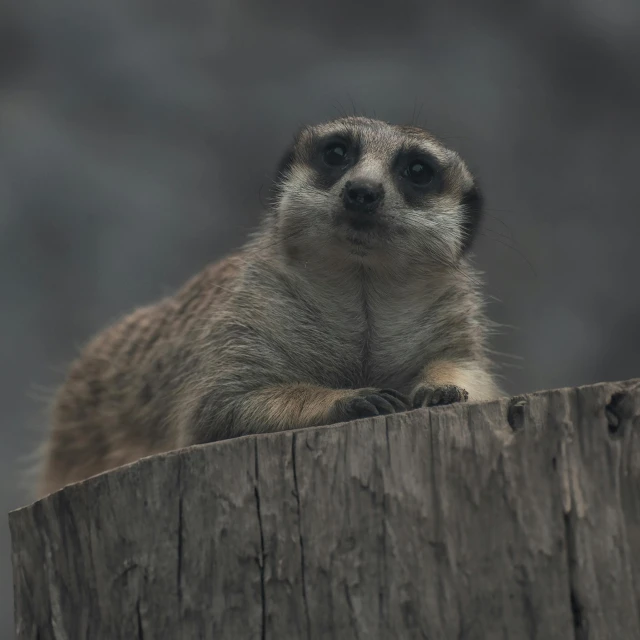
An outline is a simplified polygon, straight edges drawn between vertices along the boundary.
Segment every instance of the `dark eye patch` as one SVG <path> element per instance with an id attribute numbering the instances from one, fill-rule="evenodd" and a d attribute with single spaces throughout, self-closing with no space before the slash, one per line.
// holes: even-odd
<path id="1" fill-rule="evenodd" d="M 312 145 L 311 151 L 310 164 L 315 170 L 314 185 L 322 189 L 330 189 L 346 171 L 357 163 L 359 156 L 359 145 L 357 141 L 348 135 L 331 135 L 316 139 Z"/>
<path id="2" fill-rule="evenodd" d="M 335 141 L 329 143 L 325 148 L 323 152 L 323 159 L 326 165 L 330 167 L 345 167 L 350 161 L 348 145 L 341 141 Z"/>
<path id="3" fill-rule="evenodd" d="M 414 185 L 418 187 L 427 187 L 433 180 L 435 176 L 435 172 L 429 163 L 420 158 L 416 158 L 416 159 L 409 161 L 402 173 L 403 177 L 408 180 Z"/>
<path id="4" fill-rule="evenodd" d="M 393 171 L 399 191 L 403 194 L 406 202 L 411 206 L 418 206 L 428 197 L 441 191 L 443 180 L 443 171 L 436 159 L 429 154 L 419 149 L 404 149 L 399 152 L 393 164 Z"/>

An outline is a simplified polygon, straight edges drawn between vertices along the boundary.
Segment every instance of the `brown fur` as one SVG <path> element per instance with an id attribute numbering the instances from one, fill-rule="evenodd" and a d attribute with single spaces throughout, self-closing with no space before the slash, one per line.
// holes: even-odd
<path id="1" fill-rule="evenodd" d="M 301 132 L 294 147 L 293 160 L 284 170 L 276 202 L 257 235 L 241 252 L 205 269 L 173 296 L 134 312 L 92 340 L 74 364 L 55 399 L 51 432 L 45 447 L 39 495 L 141 457 L 187 445 L 240 435 L 332 423 L 371 412 L 371 401 L 383 412 L 390 410 L 387 401 L 376 395 L 381 388 L 392 389 L 411 398 L 420 385 L 465 387 L 471 400 L 487 400 L 499 394 L 485 352 L 486 322 L 477 288 L 477 278 L 461 251 L 461 199 L 474 183 L 462 161 L 427 133 L 362 119 L 346 119 Z M 360 164 L 370 174 L 388 171 L 395 148 L 407 142 L 424 145 L 442 163 L 445 187 L 422 204 L 404 208 L 402 196 L 385 176 L 387 193 L 381 219 L 389 221 L 383 236 L 366 235 L 358 245 L 332 238 L 336 219 L 327 216 L 342 186 L 313 187 L 310 166 L 314 140 L 333 128 L 361 135 L 363 149 Z"/>
<path id="2" fill-rule="evenodd" d="M 425 367 L 421 377 L 422 382 L 428 386 L 436 388 L 452 385 L 463 389 L 469 393 L 474 401 L 492 400 L 495 396 L 496 390 L 492 379 L 482 375 L 484 371 L 482 364 L 475 362 L 457 362 L 453 360 L 438 360 Z"/>

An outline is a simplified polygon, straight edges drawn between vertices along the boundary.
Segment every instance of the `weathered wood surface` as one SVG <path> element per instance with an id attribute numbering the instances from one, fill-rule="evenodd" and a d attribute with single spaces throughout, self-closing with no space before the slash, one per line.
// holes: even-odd
<path id="1" fill-rule="evenodd" d="M 11 514 L 17 638 L 58 639 L 299 638 L 560 639 L 626 640 L 640 637 L 640 380 L 539 393 L 514 401 L 452 406 L 322 428 L 237 439 L 152 457 L 73 486 Z"/>

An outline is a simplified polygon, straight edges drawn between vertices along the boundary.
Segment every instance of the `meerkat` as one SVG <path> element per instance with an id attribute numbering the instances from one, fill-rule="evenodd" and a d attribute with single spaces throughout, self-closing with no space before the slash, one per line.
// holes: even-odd
<path id="1" fill-rule="evenodd" d="M 482 198 L 477 182 L 461 158 L 421 127 L 395 125 L 360 117 L 348 117 L 301 129 L 281 161 L 274 187 L 274 198 L 258 230 L 240 251 L 206 268 L 173 296 L 135 311 L 93 339 L 72 366 L 54 401 L 51 430 L 46 443 L 38 493 L 43 496 L 65 485 L 155 453 L 231 437 L 338 423 L 359 418 L 457 402 L 489 400 L 501 396 L 487 351 L 487 320 L 469 252 L 482 217 Z"/>

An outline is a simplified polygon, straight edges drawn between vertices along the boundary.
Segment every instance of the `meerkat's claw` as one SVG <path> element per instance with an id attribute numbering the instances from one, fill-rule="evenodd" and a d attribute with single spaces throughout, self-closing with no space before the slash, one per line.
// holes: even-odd
<path id="1" fill-rule="evenodd" d="M 353 396 L 341 400 L 336 403 L 336 408 L 335 415 L 336 421 L 346 421 L 364 417 L 389 414 L 406 411 L 410 406 L 408 398 L 396 391 L 391 389 L 384 389 L 366 388 L 364 389 L 355 390 Z"/>
<path id="2" fill-rule="evenodd" d="M 428 407 L 451 404 L 459 402 L 466 402 L 468 398 L 468 393 L 465 389 L 452 385 L 433 387 L 425 385 L 420 385 L 415 391 L 412 398 L 412 408 Z"/>
<path id="3" fill-rule="evenodd" d="M 375 390 L 374 394 L 387 400 L 394 408 L 395 412 L 399 412 L 406 411 L 410 406 L 409 398 L 394 389 L 382 389 L 380 390 Z"/>

